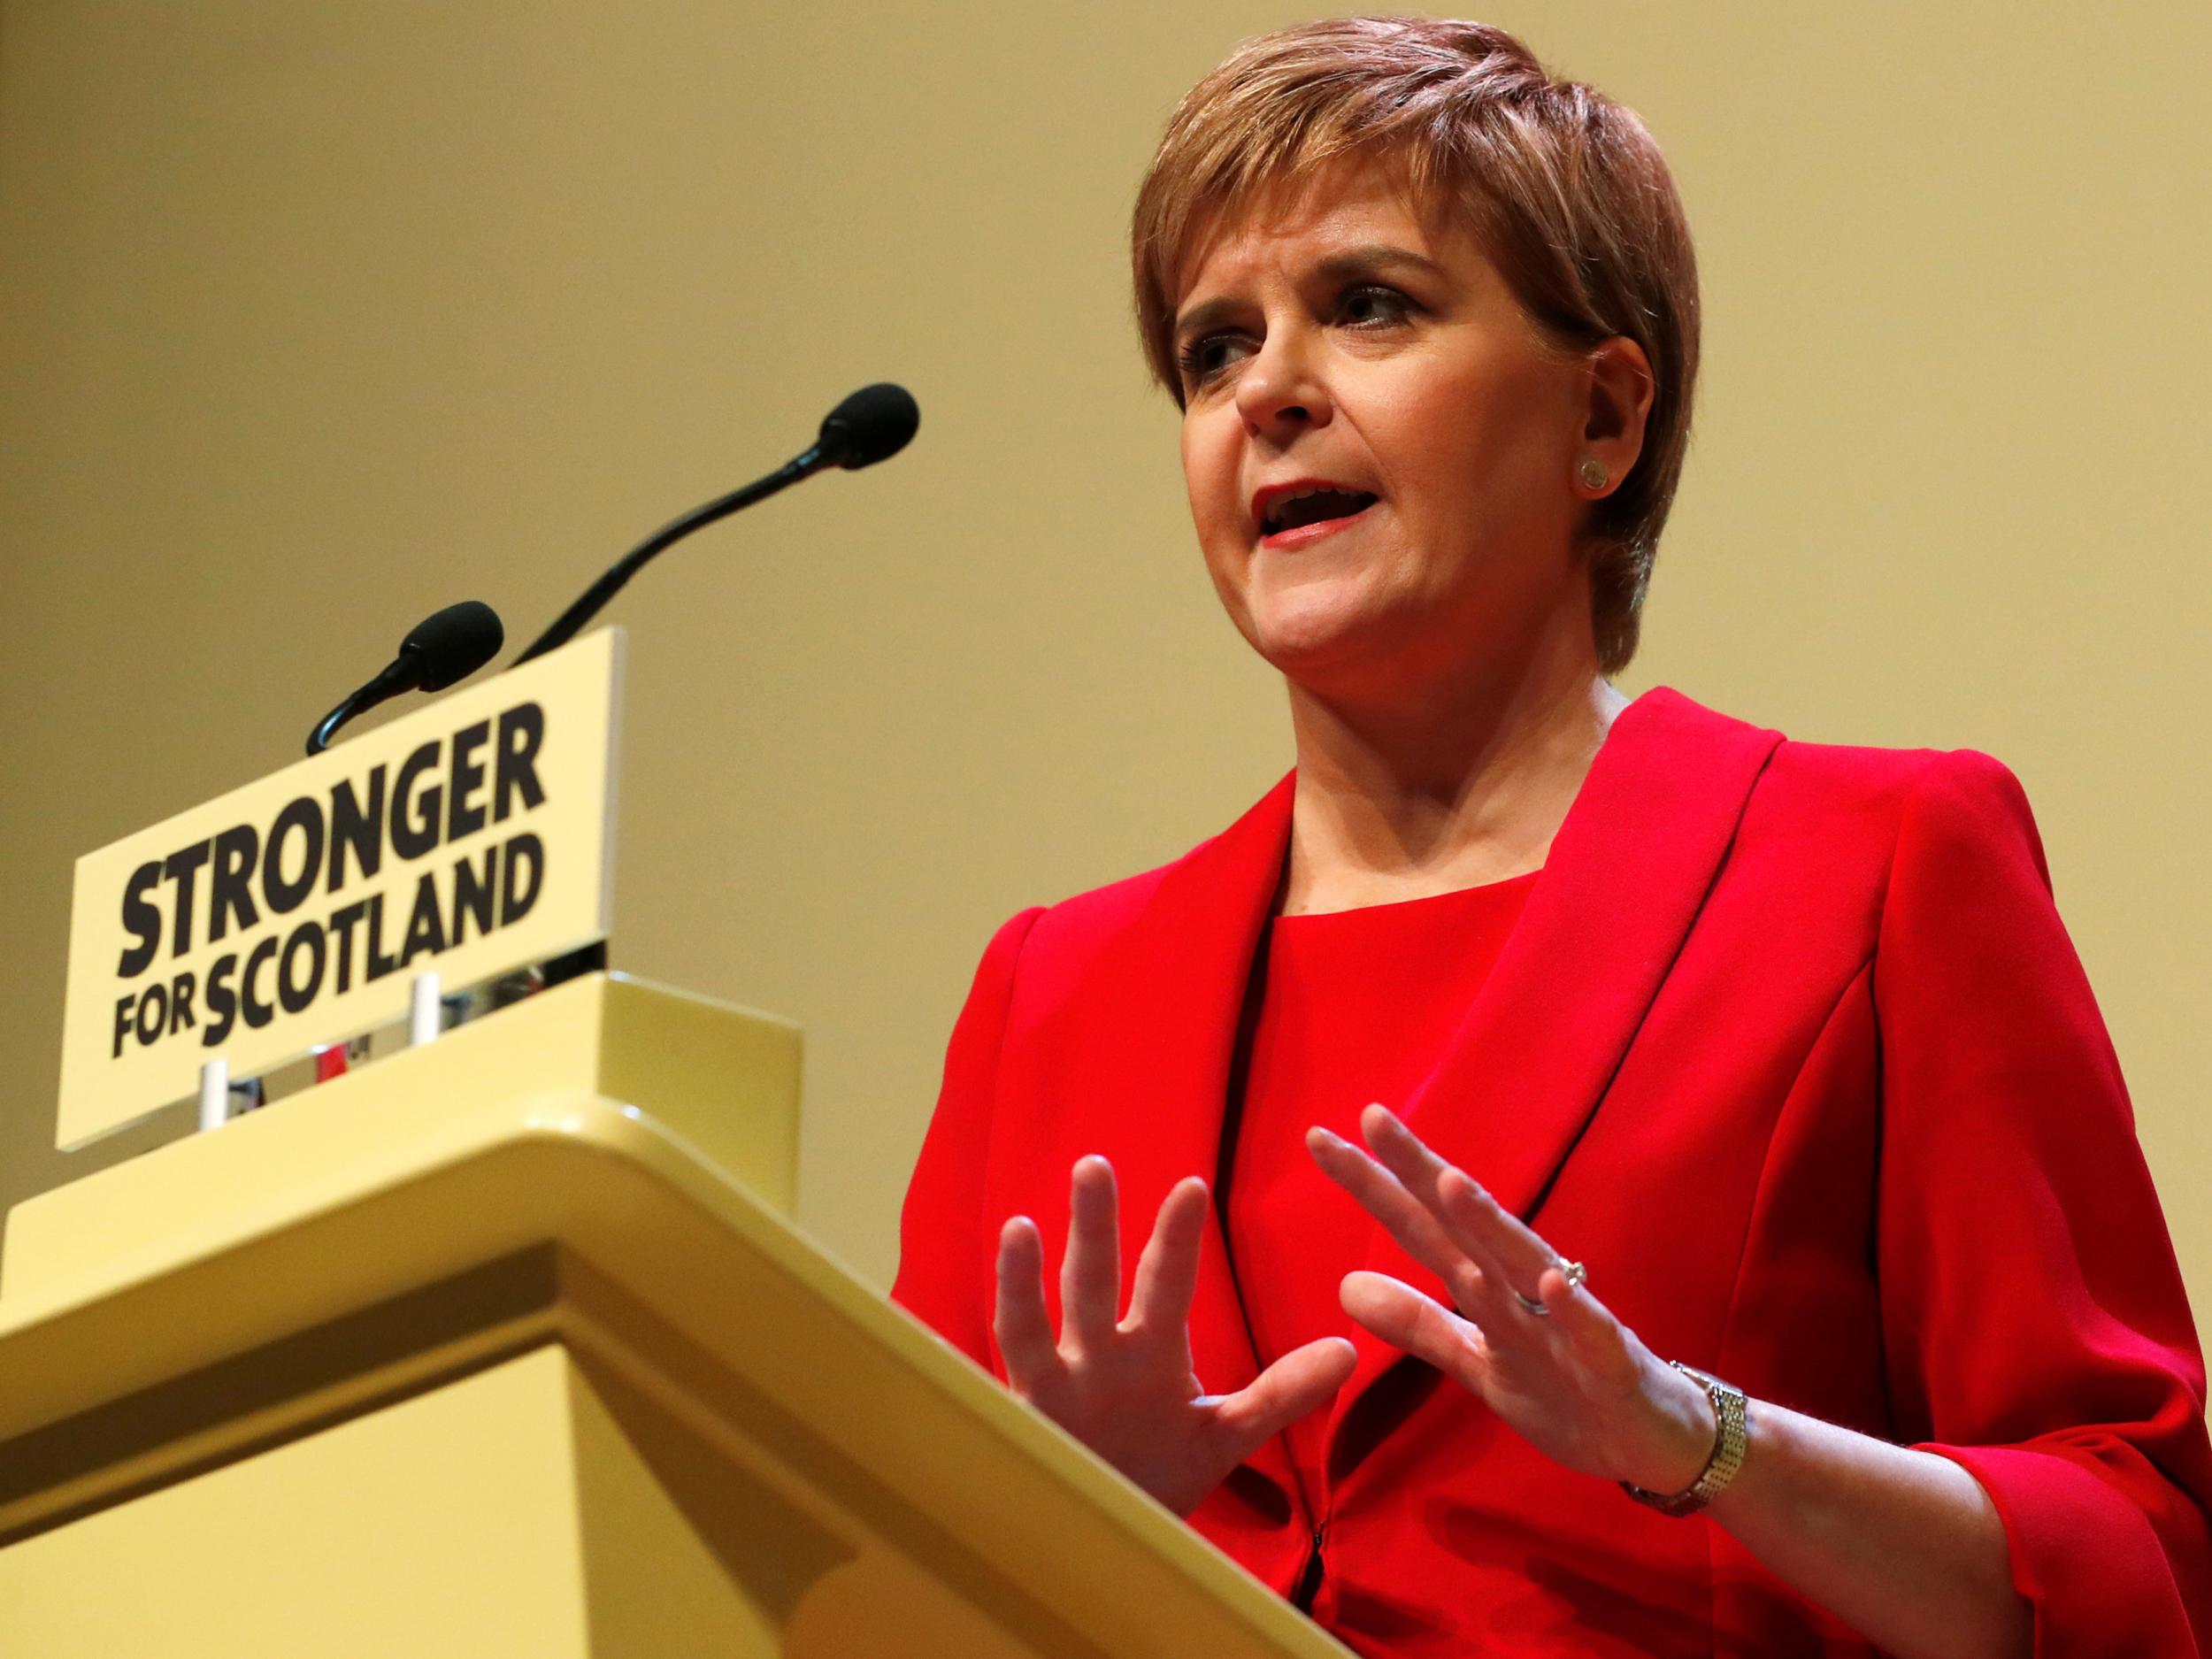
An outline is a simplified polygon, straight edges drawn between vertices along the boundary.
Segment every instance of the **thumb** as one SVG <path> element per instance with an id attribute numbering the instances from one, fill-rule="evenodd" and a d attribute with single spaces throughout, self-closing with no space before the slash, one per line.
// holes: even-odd
<path id="1" fill-rule="evenodd" d="M 1243 1390 L 1220 1398 L 1215 1405 L 1214 1427 L 1222 1442 L 1221 1449 L 1236 1462 L 1240 1461 L 1289 1424 L 1329 1403 L 1354 1371 L 1356 1354 L 1349 1340 L 1324 1337 L 1279 1357 Z"/>
<path id="2" fill-rule="evenodd" d="M 1479 1394 L 1482 1347 L 1477 1326 L 1446 1310 L 1435 1301 L 1390 1276 L 1363 1270 L 1347 1274 L 1340 1288 L 1340 1303 L 1350 1317 L 1375 1336 L 1424 1361 Z"/>

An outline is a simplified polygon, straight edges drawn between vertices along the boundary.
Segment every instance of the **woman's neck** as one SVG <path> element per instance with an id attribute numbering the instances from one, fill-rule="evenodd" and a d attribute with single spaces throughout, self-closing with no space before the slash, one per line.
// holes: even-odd
<path id="1" fill-rule="evenodd" d="M 1278 913 L 1318 913 L 1427 896 L 1509 878 L 1540 868 L 1617 712 L 1629 701 L 1597 674 L 1594 658 L 1570 657 L 1548 671 L 1532 662 L 1494 680 L 1385 710 L 1351 707 L 1290 687 L 1298 766 L 1289 855 Z"/>

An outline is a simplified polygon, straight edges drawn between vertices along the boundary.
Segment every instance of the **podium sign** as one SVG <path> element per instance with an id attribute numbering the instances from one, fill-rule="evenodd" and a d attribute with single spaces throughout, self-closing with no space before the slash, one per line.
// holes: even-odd
<path id="1" fill-rule="evenodd" d="M 203 1064 L 219 1057 L 242 1078 L 406 1016 L 413 978 L 434 971 L 448 988 L 468 985 L 605 939 L 609 925 L 620 634 L 610 628 L 80 859 L 75 869 L 57 1142 L 72 1147 L 196 1092 Z"/>

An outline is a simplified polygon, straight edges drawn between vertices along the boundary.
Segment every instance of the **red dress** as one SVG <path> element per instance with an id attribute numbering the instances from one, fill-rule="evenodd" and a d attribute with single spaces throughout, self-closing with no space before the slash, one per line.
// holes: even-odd
<path id="1" fill-rule="evenodd" d="M 1650 1348 L 1779 1405 L 1958 1463 L 1990 1494 L 2005 1530 L 2012 1581 L 2034 1614 L 2037 1659 L 2161 1659 L 2212 1653 L 2212 1471 L 2201 1351 L 2115 1054 L 2057 909 L 2033 817 L 2016 778 L 1986 754 L 1798 742 L 1655 687 L 1618 713 L 1487 976 L 1399 1110 L 1415 1133 L 1588 1271 L 1593 1290 Z M 1466 1391 L 1360 1330 L 1356 1367 L 1320 1428 L 1325 1545 L 1317 1550 L 1289 1448 L 1277 1436 L 1192 1513 L 1190 1525 L 1363 1655 L 1867 1659 L 1872 1646 L 1781 1582 L 1709 1516 L 1671 1520 L 1542 1456 Z M 942 1089 L 905 1202 L 895 1300 L 1002 1379 L 989 1329 L 995 1240 L 1008 1215 L 1034 1217 L 1049 1263 L 1064 1250 L 1070 1166 L 1103 1152 L 1118 1175 L 1124 1275 L 1133 1275 L 1162 1198 L 1184 1176 L 1217 1174 L 1251 969 L 1285 865 L 1294 780 L 1286 778 L 1232 826 L 1167 866 L 1013 918 L 992 940 L 952 1037 Z M 1221 1226 L 1203 1235 L 1189 1328 L 1194 1371 L 1210 1394 L 1245 1387 L 1260 1369 Z M 1361 1265 L 1441 1294 L 1426 1270 L 1369 1225 Z M 1336 1263 L 1278 1262 L 1311 1306 L 1335 1290 Z"/>
<path id="2" fill-rule="evenodd" d="M 1317 1123 L 1360 1145 L 1359 1114 L 1371 1101 L 1395 1106 L 1413 1096 L 1490 971 L 1537 876 L 1532 873 L 1440 896 L 1271 921 L 1255 965 L 1257 1012 L 1233 1079 L 1222 1171 L 1217 1180 L 1229 1256 L 1256 1355 L 1263 1365 L 1318 1337 L 1354 1335 L 1335 1290 L 1344 1275 L 1363 1264 L 1371 1221 L 1365 1210 L 1321 1171 L 1303 1144 L 1306 1130 Z M 1310 1523 L 1328 1513 L 1323 1448 L 1325 1410 L 1291 1425 L 1285 1436 L 1300 1501 Z"/>

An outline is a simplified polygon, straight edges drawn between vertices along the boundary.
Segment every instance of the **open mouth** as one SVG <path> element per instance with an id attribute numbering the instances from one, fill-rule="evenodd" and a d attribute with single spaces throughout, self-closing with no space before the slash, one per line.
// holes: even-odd
<path id="1" fill-rule="evenodd" d="M 1358 515 L 1379 500 L 1372 493 L 1332 488 L 1319 488 L 1278 498 L 1269 505 L 1260 519 L 1263 537 L 1271 537 L 1291 530 L 1331 521 L 1345 520 Z"/>

